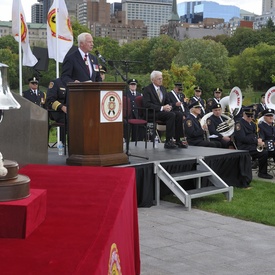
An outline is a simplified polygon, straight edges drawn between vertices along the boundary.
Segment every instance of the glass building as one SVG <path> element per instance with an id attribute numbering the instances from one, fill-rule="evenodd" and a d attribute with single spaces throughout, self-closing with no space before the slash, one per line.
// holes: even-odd
<path id="1" fill-rule="evenodd" d="M 151 1 L 147 0 L 122 0 L 122 10 L 125 11 L 126 17 L 126 22 L 129 20 L 143 20 L 145 25 L 146 25 L 148 29 L 147 37 L 155 37 L 160 35 L 160 29 L 161 25 L 168 24 L 168 19 L 170 18 L 172 10 L 172 6 L 173 0 L 155 0 Z"/>
<path id="2" fill-rule="evenodd" d="M 181 21 L 189 23 L 196 23 L 201 22 L 206 18 L 219 18 L 224 19 L 225 22 L 227 22 L 234 17 L 240 17 L 240 8 L 236 6 L 230 5 L 221 5 L 215 2 L 209 1 L 191 1 L 189 2 L 184 2 L 177 5 L 178 9 L 178 13 L 181 19 Z"/>

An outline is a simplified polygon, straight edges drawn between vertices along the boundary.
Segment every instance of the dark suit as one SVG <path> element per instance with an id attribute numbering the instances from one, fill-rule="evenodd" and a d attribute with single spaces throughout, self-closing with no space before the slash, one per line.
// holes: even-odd
<path id="1" fill-rule="evenodd" d="M 45 93 L 41 92 L 42 91 L 37 90 L 37 94 L 33 91 L 30 89 L 26 91 L 23 91 L 23 97 L 40 106 L 40 107 L 44 107 L 46 99 L 46 97 Z"/>
<path id="2" fill-rule="evenodd" d="M 264 141 L 266 146 L 266 150 L 268 151 L 268 157 L 272 157 L 275 161 L 275 152 L 274 148 L 275 136 L 275 128 L 274 124 L 270 125 L 266 123 L 264 121 L 258 124 L 259 132 L 259 137 Z"/>
<path id="3" fill-rule="evenodd" d="M 98 61 L 96 57 L 90 54 L 88 54 L 88 58 L 90 62 L 92 69 L 92 74 L 91 78 L 90 76 L 84 61 L 79 50 L 76 50 L 76 51 L 66 56 L 63 63 L 62 68 L 62 79 L 66 84 L 70 82 L 74 82 L 76 80 L 83 82 L 87 81 L 100 82 L 102 81 L 100 74 L 99 69 Z"/>
<path id="4" fill-rule="evenodd" d="M 177 139 L 175 140 L 180 142 L 180 138 L 183 137 L 183 120 L 182 113 L 178 112 L 171 111 L 169 112 L 161 111 L 162 106 L 167 104 L 172 105 L 168 97 L 166 90 L 163 86 L 160 87 L 162 94 L 162 101 L 160 102 L 159 98 L 155 89 L 154 85 L 152 83 L 144 88 L 143 97 L 143 101 L 144 107 L 155 110 L 156 120 L 163 121 L 166 125 L 166 142 L 169 142 L 173 138 Z"/>

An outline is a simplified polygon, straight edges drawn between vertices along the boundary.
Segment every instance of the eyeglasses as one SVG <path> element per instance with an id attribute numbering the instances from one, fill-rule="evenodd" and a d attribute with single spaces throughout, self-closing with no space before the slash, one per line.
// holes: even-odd
<path id="1" fill-rule="evenodd" d="M 251 117 L 253 117 L 253 114 L 246 114 L 246 116 L 250 118 Z"/>
<path id="2" fill-rule="evenodd" d="M 220 93 L 222 92 L 216 91 L 214 92 L 216 93 Z"/>
<path id="3" fill-rule="evenodd" d="M 138 85 L 135 83 L 130 83 L 130 85 Z"/>

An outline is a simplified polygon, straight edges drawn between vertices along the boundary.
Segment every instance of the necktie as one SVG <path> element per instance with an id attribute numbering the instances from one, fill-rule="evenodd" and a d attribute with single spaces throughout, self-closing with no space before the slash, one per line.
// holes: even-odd
<path id="1" fill-rule="evenodd" d="M 162 94 L 160 88 L 157 88 L 157 94 L 159 98 L 160 103 L 162 100 Z"/>
<path id="2" fill-rule="evenodd" d="M 88 59 L 88 55 L 86 52 L 84 59 L 85 64 L 88 71 L 90 77 L 90 72 Z"/>

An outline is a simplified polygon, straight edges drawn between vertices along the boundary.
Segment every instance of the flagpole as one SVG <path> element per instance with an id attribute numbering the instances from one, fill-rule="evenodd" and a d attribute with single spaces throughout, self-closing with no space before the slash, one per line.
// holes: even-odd
<path id="1" fill-rule="evenodd" d="M 18 22 L 19 22 L 18 26 L 19 30 L 18 29 L 19 39 L 19 45 L 18 43 L 19 49 L 19 93 L 22 97 L 22 51 L 21 47 L 22 41 L 21 24 L 21 12 L 20 1 L 18 1 Z"/>
<path id="2" fill-rule="evenodd" d="M 59 0 L 57 0 L 57 4 L 55 8 L 56 19 L 56 78 L 59 78 L 59 55 L 57 53 L 58 53 L 59 41 L 59 25 L 58 27 L 59 19 Z M 58 144 L 60 141 L 60 127 L 57 127 L 57 138 Z"/>

